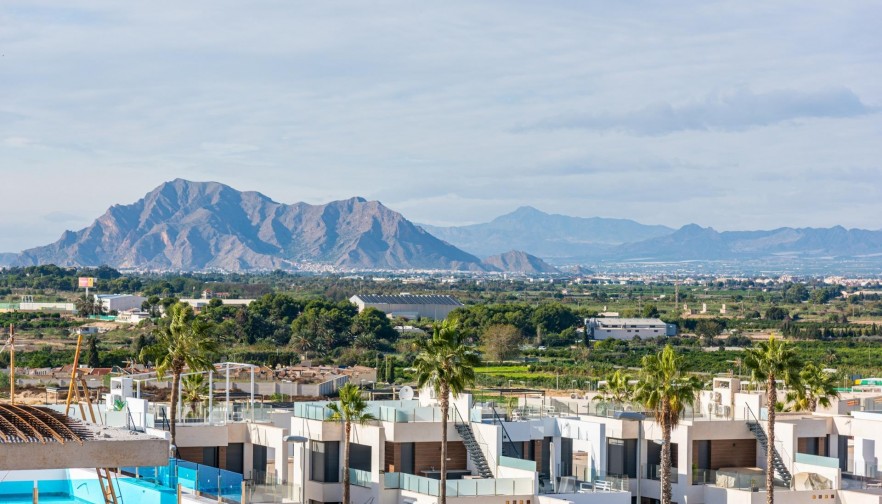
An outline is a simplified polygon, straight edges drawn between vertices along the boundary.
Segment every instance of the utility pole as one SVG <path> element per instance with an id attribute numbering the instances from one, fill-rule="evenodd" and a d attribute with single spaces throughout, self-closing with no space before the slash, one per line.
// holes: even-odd
<path id="1" fill-rule="evenodd" d="M 678 311 L 679 303 L 679 281 L 675 279 L 675 312 Z"/>

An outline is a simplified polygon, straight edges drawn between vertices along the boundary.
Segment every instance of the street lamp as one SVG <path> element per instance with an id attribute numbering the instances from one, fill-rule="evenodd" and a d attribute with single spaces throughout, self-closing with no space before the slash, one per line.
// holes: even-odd
<path id="1" fill-rule="evenodd" d="M 283 438 L 286 443 L 301 444 L 301 462 L 300 460 L 301 469 L 300 504 L 303 504 L 305 497 L 305 472 L 307 465 L 305 460 L 306 448 L 306 444 L 309 440 L 307 437 L 294 435 L 290 435 Z"/>
<path id="2" fill-rule="evenodd" d="M 643 431 L 643 422 L 646 417 L 644 413 L 638 412 L 616 411 L 614 417 L 617 419 L 625 421 L 634 421 L 638 422 L 638 440 L 636 458 L 637 456 L 637 479 L 636 500 L 636 504 L 641 504 L 641 478 L 642 474 L 641 461 Z"/>

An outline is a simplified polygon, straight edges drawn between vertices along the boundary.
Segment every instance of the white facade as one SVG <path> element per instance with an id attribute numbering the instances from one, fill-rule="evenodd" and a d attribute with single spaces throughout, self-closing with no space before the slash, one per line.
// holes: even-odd
<path id="1" fill-rule="evenodd" d="M 94 297 L 101 305 L 106 312 L 110 312 L 115 311 L 120 312 L 133 309 L 140 309 L 142 304 L 148 299 L 142 296 L 127 294 L 99 294 Z"/>
<path id="2" fill-rule="evenodd" d="M 474 403 L 466 393 L 452 401 L 447 430 L 452 479 L 448 481 L 448 500 L 463 504 L 541 503 L 546 504 L 628 504 L 634 494 L 653 501 L 659 499 L 660 429 L 649 414 L 643 422 L 616 418 L 616 407 L 581 397 L 575 399 L 528 397 L 512 408 Z M 702 392 L 695 407 L 685 411 L 672 434 L 673 502 L 692 504 L 764 503 L 765 449 L 757 429 L 766 430 L 764 395 L 751 391 L 735 377 L 715 377 L 712 390 Z M 882 403 L 882 393 L 850 393 L 819 414 L 782 413 L 777 416 L 775 449 L 794 483 L 776 489 L 776 500 L 788 504 L 830 499 L 835 504 L 882 504 L 882 493 L 865 486 L 881 484 L 877 468 L 882 445 L 882 412 L 863 411 Z M 178 426 L 178 445 L 184 450 L 243 443 L 245 475 L 269 473 L 286 484 L 288 498 L 300 501 L 301 490 L 306 502 L 340 502 L 342 498 L 343 425 L 329 419 L 328 401 L 293 404 L 293 408 L 273 412 L 254 422 Z M 353 426 L 352 502 L 437 504 L 437 473 L 440 462 L 441 414 L 433 394 L 421 393 L 419 400 L 369 401 L 368 409 L 378 420 Z M 486 462 L 492 477 L 481 477 L 481 458 Z M 468 435 L 476 441 L 469 446 Z"/>
<path id="3" fill-rule="evenodd" d="M 673 336 L 677 334 L 676 324 L 668 324 L 657 318 L 629 318 L 611 317 L 609 318 L 594 318 L 586 319 L 586 334 L 589 339 L 601 340 L 608 339 L 630 340 L 636 337 L 643 339 L 664 336 Z"/>
<path id="4" fill-rule="evenodd" d="M 218 299 L 223 305 L 230 306 L 247 306 L 255 300 L 253 299 L 237 299 L 215 298 L 184 298 L 179 300 L 179 302 L 189 304 L 197 312 L 208 306 L 213 299 Z"/>
<path id="5" fill-rule="evenodd" d="M 134 325 L 151 318 L 150 313 L 143 311 L 139 309 L 132 309 L 119 312 L 115 321 L 119 323 L 132 324 Z"/>

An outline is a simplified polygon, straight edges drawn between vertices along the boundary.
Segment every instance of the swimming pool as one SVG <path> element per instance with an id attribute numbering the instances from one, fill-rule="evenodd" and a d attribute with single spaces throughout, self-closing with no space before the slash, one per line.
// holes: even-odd
<path id="1" fill-rule="evenodd" d="M 67 504 L 103 504 L 104 500 L 98 480 L 94 478 L 68 478 L 66 479 L 38 479 L 0 482 L 0 502 L 9 503 L 32 503 L 36 488 L 39 503 Z M 121 501 L 127 504 L 172 504 L 176 502 L 176 490 L 138 479 L 122 477 L 114 480 L 114 486 Z M 41 477 L 35 470 L 26 474 L 14 475 L 19 477 L 26 476 L 37 478 Z M 76 476 L 86 476 L 89 472 L 85 470 L 69 470 Z M 58 477 L 56 473 L 46 473 L 45 477 Z"/>

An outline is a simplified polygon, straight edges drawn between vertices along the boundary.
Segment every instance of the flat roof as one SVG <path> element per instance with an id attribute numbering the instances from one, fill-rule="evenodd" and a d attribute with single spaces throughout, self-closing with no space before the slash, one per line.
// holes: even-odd
<path id="1" fill-rule="evenodd" d="M 357 298 L 365 303 L 372 304 L 401 304 L 424 305 L 430 305 L 434 304 L 438 305 L 463 306 L 463 304 L 454 297 L 447 295 L 356 295 L 352 298 Z"/>
<path id="2" fill-rule="evenodd" d="M 609 317 L 594 318 L 598 323 L 617 324 L 627 324 L 636 325 L 640 324 L 649 325 L 665 325 L 666 323 L 660 319 L 656 318 L 631 318 Z"/>

